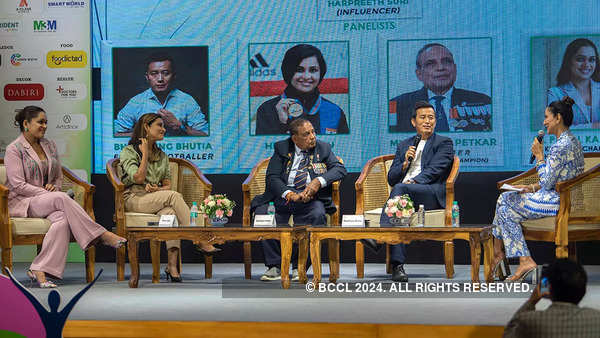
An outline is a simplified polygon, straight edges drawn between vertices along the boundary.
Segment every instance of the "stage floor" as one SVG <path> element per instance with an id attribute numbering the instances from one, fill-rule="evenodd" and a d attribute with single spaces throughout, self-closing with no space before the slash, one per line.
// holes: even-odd
<path id="1" fill-rule="evenodd" d="M 243 264 L 213 264 L 213 279 L 204 279 L 204 264 L 185 264 L 183 268 L 183 283 L 168 283 L 163 278 L 159 284 L 151 284 L 151 264 L 140 264 L 141 275 L 138 289 L 129 289 L 127 281 L 116 282 L 116 265 L 112 263 L 96 263 L 96 273 L 103 267 L 104 272 L 94 287 L 90 289 L 78 303 L 69 317 L 70 320 L 127 320 L 208 321 L 297 322 L 364 323 L 453 325 L 505 325 L 515 311 L 528 298 L 529 293 L 515 293 L 499 296 L 481 293 L 466 295 L 462 293 L 409 293 L 396 289 L 389 290 L 391 280 L 384 272 L 384 264 L 365 264 L 365 279 L 355 279 L 355 264 L 341 264 L 339 283 L 372 282 L 375 287 L 380 281 L 387 292 L 350 292 L 307 293 L 304 285 L 294 282 L 289 290 L 282 290 L 279 282 L 262 282 L 258 279 L 265 269 L 263 264 L 253 264 L 252 280 L 243 279 Z M 470 265 L 455 265 L 456 277 L 450 280 L 445 279 L 444 265 L 414 265 L 405 266 L 410 279 L 409 289 L 415 290 L 416 283 L 465 283 L 470 277 Z M 58 282 L 63 304 L 84 287 L 84 264 L 68 262 L 64 280 Z M 585 266 L 589 279 L 587 293 L 581 305 L 600 309 L 600 266 Z M 29 263 L 14 263 L 14 275 L 26 286 L 30 285 L 25 273 Z M 46 305 L 49 289 L 29 288 Z M 323 281 L 327 281 L 329 271 L 327 265 L 323 263 Z M 551 303 L 543 299 L 538 305 L 538 309 L 543 309 Z M 127 264 L 125 278 L 129 278 L 129 268 Z M 350 290 L 356 291 L 354 284 L 349 284 Z M 313 271 L 309 270 L 309 281 Z"/>

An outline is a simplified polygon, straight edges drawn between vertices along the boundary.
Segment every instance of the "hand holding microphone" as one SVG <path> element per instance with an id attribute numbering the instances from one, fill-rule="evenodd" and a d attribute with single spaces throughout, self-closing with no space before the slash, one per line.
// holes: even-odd
<path id="1" fill-rule="evenodd" d="M 530 158 L 530 164 L 533 164 L 537 156 L 535 155 L 541 155 L 542 158 L 543 156 L 543 140 L 545 133 L 543 130 L 539 130 L 537 135 L 532 144 L 531 149 L 532 154 Z"/>
<path id="2" fill-rule="evenodd" d="M 407 169 L 409 168 L 416 155 L 416 149 L 418 145 L 422 138 L 421 134 L 417 134 L 414 139 L 413 146 L 409 147 L 409 148 L 405 154 L 405 158 L 407 165 Z"/>

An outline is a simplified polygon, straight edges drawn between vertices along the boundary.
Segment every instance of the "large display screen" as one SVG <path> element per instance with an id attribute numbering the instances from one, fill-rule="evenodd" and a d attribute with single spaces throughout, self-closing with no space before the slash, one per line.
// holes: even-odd
<path id="1" fill-rule="evenodd" d="M 117 155 L 129 140 L 134 124 L 143 113 L 155 112 L 162 115 L 168 133 L 160 145 L 169 156 L 191 160 L 206 173 L 247 173 L 261 159 L 271 156 L 274 142 L 287 138 L 285 123 L 300 116 L 311 120 L 320 139 L 329 142 L 350 171 L 358 172 L 371 157 L 395 152 L 396 144 L 415 133 L 410 120 L 415 101 L 424 100 L 432 104 L 438 113 L 438 133 L 451 137 L 461 161 L 461 171 L 506 171 L 527 169 L 532 139 L 543 126 L 544 107 L 567 94 L 575 99 L 573 131 L 580 138 L 585 151 L 600 151 L 600 73 L 597 47 L 600 42 L 600 30 L 594 16 L 580 14 L 599 11 L 592 1 L 546 1 L 543 6 L 553 11 L 539 11 L 539 3 L 507 1 L 485 2 L 478 1 L 338 0 L 274 1 L 141 1 L 120 2 L 92 0 L 93 67 L 101 70 L 101 92 L 94 102 L 94 170 L 102 174 L 107 161 Z M 561 24 L 547 16 L 560 14 Z M 545 137 L 547 148 L 554 138 Z"/>

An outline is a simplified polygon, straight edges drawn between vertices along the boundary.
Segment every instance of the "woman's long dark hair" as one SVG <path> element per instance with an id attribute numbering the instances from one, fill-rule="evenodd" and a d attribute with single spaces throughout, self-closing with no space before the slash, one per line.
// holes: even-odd
<path id="1" fill-rule="evenodd" d="M 573 58 L 581 47 L 585 47 L 588 46 L 593 48 L 595 53 L 596 59 L 596 64 L 594 72 L 591 77 L 594 81 L 599 82 L 600 80 L 600 61 L 597 48 L 593 42 L 587 39 L 583 38 L 578 38 L 580 39 L 573 40 L 567 47 L 564 54 L 561 67 L 557 75 L 556 80 L 558 86 L 568 83 L 571 79 L 571 75 L 570 64 Z"/>
<path id="2" fill-rule="evenodd" d="M 320 71 L 320 77 L 319 84 L 323 79 L 327 71 L 327 67 L 323 56 L 320 50 L 314 46 L 306 44 L 299 44 L 286 51 L 281 65 L 281 69 L 284 81 L 289 85 L 294 74 L 299 64 L 305 59 L 309 57 L 315 56 L 319 65 Z"/>
<path id="3" fill-rule="evenodd" d="M 161 119 L 161 116 L 155 113 L 149 113 L 142 115 L 136 123 L 134 127 L 132 135 L 128 143 L 129 145 L 133 145 L 136 152 L 142 157 L 141 151 L 139 149 L 138 145 L 141 144 L 140 138 L 147 138 L 147 134 L 146 130 L 143 126 L 151 126 L 157 119 Z M 155 161 L 159 159 L 161 155 L 162 151 L 155 142 L 148 160 Z"/>

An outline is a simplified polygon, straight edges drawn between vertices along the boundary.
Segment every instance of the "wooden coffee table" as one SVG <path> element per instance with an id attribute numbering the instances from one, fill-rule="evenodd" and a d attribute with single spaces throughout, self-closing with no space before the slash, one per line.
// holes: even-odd
<path id="1" fill-rule="evenodd" d="M 139 279 L 138 242 L 142 240 L 151 240 L 151 250 L 158 250 L 160 241 L 173 240 L 189 240 L 194 242 L 205 241 L 212 244 L 222 244 L 228 241 L 258 241 L 268 239 L 275 239 L 281 242 L 281 281 L 282 287 L 287 289 L 290 285 L 289 270 L 293 241 L 299 242 L 299 258 L 298 267 L 300 282 L 307 283 L 306 270 L 306 263 L 308 252 L 308 240 L 306 226 L 281 226 L 270 228 L 261 228 L 234 226 L 218 227 L 199 227 L 195 226 L 181 227 L 146 227 L 128 227 L 128 247 L 131 272 L 129 283 L 130 288 L 137 288 Z M 158 255 L 153 254 L 153 283 L 158 283 L 160 274 Z M 211 278 L 212 271 L 206 271 L 206 278 Z"/>
<path id="2" fill-rule="evenodd" d="M 466 225 L 459 227 L 396 227 L 392 226 L 359 228 L 318 226 L 309 227 L 305 230 L 310 234 L 310 251 L 314 275 L 313 282 L 319 283 L 321 279 L 321 266 L 320 261 L 321 241 L 325 239 L 348 240 L 373 239 L 380 243 L 395 244 L 403 243 L 407 244 L 415 240 L 451 241 L 455 239 L 461 239 L 469 242 L 471 255 L 471 279 L 474 283 L 479 281 L 479 271 L 481 252 L 481 243 L 484 247 L 484 274 L 486 282 L 492 281 L 491 270 L 493 262 L 493 242 L 491 233 L 492 225 Z M 330 266 L 335 267 L 329 277 L 330 282 L 335 282 L 339 276 L 339 260 L 335 256 L 331 256 Z"/>

